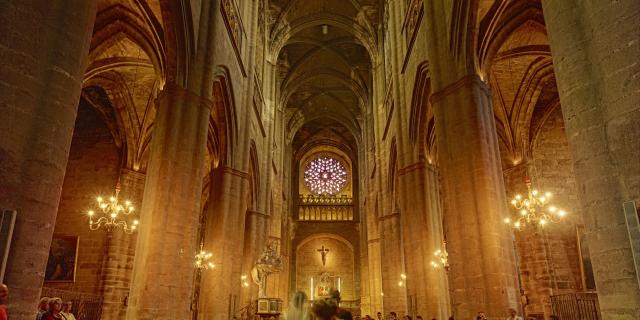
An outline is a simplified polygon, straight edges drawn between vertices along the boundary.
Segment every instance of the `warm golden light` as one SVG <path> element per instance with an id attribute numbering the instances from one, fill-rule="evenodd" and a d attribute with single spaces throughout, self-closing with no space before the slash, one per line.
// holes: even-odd
<path id="1" fill-rule="evenodd" d="M 120 190 L 120 185 L 118 181 L 115 190 L 115 196 L 109 197 L 109 202 L 104 202 L 104 198 L 101 196 L 96 197 L 97 207 L 101 210 L 89 210 L 87 213 L 89 217 L 89 226 L 91 230 L 97 230 L 103 227 L 110 231 L 114 228 L 122 228 L 125 233 L 132 234 L 137 228 L 139 221 L 132 215 L 133 207 L 130 201 L 125 201 L 126 207 L 124 207 L 118 202 L 118 198 Z M 133 218 L 133 223 L 128 222 L 129 218 Z"/>
<path id="2" fill-rule="evenodd" d="M 448 261 L 448 253 L 446 249 L 446 241 L 442 241 L 442 249 L 438 249 L 434 252 L 434 256 L 438 259 L 437 260 L 433 260 L 430 262 L 432 266 L 434 269 L 438 269 L 441 267 L 445 268 L 445 270 L 448 270 L 449 266 Z"/>
<path id="3" fill-rule="evenodd" d="M 553 196 L 550 192 L 542 192 L 531 188 L 531 182 L 527 178 L 526 185 L 527 183 L 528 194 L 524 197 L 517 193 L 511 202 L 517 213 L 504 219 L 504 222 L 509 225 L 518 230 L 522 228 L 530 225 L 543 227 L 550 222 L 555 222 L 566 215 L 566 212 L 557 208 L 549 203 L 549 199 Z"/>
<path id="4" fill-rule="evenodd" d="M 212 253 L 206 251 L 202 249 L 202 244 L 201 247 L 200 252 L 195 255 L 195 265 L 196 269 L 200 271 L 215 268 L 215 265 L 211 262 L 208 260 L 212 257 Z"/>

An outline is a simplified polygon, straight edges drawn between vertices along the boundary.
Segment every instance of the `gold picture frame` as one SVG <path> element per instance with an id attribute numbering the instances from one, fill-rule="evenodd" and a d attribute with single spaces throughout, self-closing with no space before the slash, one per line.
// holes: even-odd
<path id="1" fill-rule="evenodd" d="M 45 282 L 50 283 L 56 283 L 75 282 L 77 261 L 78 256 L 79 240 L 79 236 L 62 235 L 54 234 L 51 243 L 49 255 L 45 272 Z"/>

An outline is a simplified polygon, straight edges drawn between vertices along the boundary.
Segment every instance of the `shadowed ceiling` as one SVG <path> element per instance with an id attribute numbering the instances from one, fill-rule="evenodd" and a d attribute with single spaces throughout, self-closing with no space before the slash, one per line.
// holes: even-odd
<path id="1" fill-rule="evenodd" d="M 372 83 L 371 76 L 371 60 L 368 48 L 375 42 L 374 24 L 378 21 L 375 1 L 324 0 L 320 1 L 282 0 L 270 1 L 272 20 L 270 46 L 277 49 L 278 77 L 281 104 L 288 119 L 290 134 L 309 121 L 330 114 L 335 123 L 339 123 L 351 130 L 354 135 L 359 135 L 361 118 L 364 108 L 370 104 Z M 327 125 L 326 121 L 315 121 L 314 125 Z"/>

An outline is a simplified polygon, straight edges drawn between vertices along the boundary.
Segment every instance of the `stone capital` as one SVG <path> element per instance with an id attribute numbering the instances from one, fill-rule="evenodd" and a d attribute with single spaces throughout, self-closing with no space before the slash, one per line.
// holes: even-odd
<path id="1" fill-rule="evenodd" d="M 125 181 L 138 182 L 144 183 L 144 182 L 146 175 L 145 173 L 138 171 L 126 168 L 122 168 L 120 171 L 120 177 L 123 183 L 125 183 Z"/>
<path id="2" fill-rule="evenodd" d="M 231 167 L 225 166 L 223 166 L 219 169 L 224 173 L 225 173 L 233 175 L 239 177 L 243 179 L 249 180 L 251 179 L 251 175 L 248 173 Z"/>
<path id="3" fill-rule="evenodd" d="M 388 214 L 387 214 L 380 217 L 379 220 L 382 221 L 386 220 L 399 219 L 400 213 L 398 212 L 393 212 Z"/>
<path id="4" fill-rule="evenodd" d="M 213 101 L 209 99 L 203 97 L 199 95 L 188 89 L 182 87 L 174 82 L 170 82 L 165 85 L 163 89 L 158 95 L 157 100 L 161 101 L 165 99 L 179 99 L 187 102 L 191 105 L 203 107 L 210 110 L 213 105 Z"/>
<path id="5" fill-rule="evenodd" d="M 265 218 L 269 218 L 271 216 L 268 214 L 263 212 L 251 210 L 247 210 L 246 213 L 249 216 L 253 216 Z"/>
<path id="6" fill-rule="evenodd" d="M 489 85 L 482 80 L 477 74 L 470 74 L 462 77 L 456 81 L 444 87 L 440 90 L 432 94 L 430 98 L 431 103 L 434 105 L 448 96 L 459 91 L 460 89 L 465 88 L 471 88 L 476 85 L 479 88 L 488 96 L 490 96 L 491 92 Z"/>

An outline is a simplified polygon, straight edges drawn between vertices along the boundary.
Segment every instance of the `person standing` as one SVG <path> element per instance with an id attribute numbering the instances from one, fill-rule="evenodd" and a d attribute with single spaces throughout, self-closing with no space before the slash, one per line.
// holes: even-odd
<path id="1" fill-rule="evenodd" d="M 61 314 L 65 320 L 76 320 L 76 318 L 71 311 L 73 304 L 71 301 L 66 301 L 62 303 L 62 310 Z"/>
<path id="2" fill-rule="evenodd" d="M 7 320 L 8 316 L 6 308 L 6 304 L 8 299 L 9 290 L 7 286 L 3 283 L 1 284 L 0 285 L 0 320 Z"/>
<path id="3" fill-rule="evenodd" d="M 62 299 L 57 297 L 55 297 L 50 299 L 49 304 L 49 311 L 44 314 L 42 318 L 42 320 L 64 320 L 64 319 L 61 313 L 62 309 Z"/>
<path id="4" fill-rule="evenodd" d="M 36 318 L 36 320 L 42 320 L 45 314 L 48 312 L 50 299 L 49 297 L 42 297 L 40 300 L 38 307 L 38 312 Z"/>
<path id="5" fill-rule="evenodd" d="M 523 318 L 522 317 L 517 315 L 517 311 L 515 309 L 511 308 L 509 310 L 509 316 L 505 319 L 508 320 L 523 320 Z"/>

